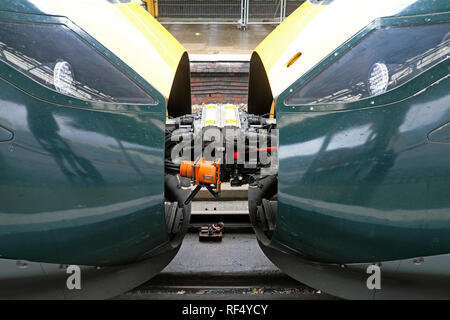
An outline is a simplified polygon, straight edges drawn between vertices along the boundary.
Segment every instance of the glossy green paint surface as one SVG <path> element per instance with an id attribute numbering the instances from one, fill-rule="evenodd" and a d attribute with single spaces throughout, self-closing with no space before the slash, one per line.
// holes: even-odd
<path id="1" fill-rule="evenodd" d="M 440 143 L 450 143 L 450 121 L 445 124 L 440 126 L 429 133 L 428 136 L 429 140 L 433 142 Z"/>
<path id="2" fill-rule="evenodd" d="M 381 27 L 396 27 L 410 25 L 422 25 L 444 23 L 450 21 L 450 12 L 406 17 L 393 17 L 376 19 L 360 32 L 344 43 L 291 85 L 277 98 L 277 106 L 282 106 L 283 110 L 308 111 L 323 111 L 356 109 L 371 106 L 382 105 L 399 101 L 407 98 L 419 91 L 427 85 L 432 83 L 448 74 L 448 69 L 444 68 L 436 68 L 424 72 L 424 76 L 414 78 L 402 86 L 401 90 L 392 90 L 384 94 L 351 102 L 343 103 L 315 104 L 314 106 L 308 105 L 288 105 L 285 100 L 298 88 L 301 87 L 337 60 L 368 35 L 374 30 Z"/>
<path id="3" fill-rule="evenodd" d="M 397 14 L 397 16 L 422 15 L 425 14 L 433 13 L 446 12 L 450 12 L 450 2 L 446 0 L 417 0 L 412 2 L 409 6 L 402 11 Z"/>
<path id="4" fill-rule="evenodd" d="M 280 248 L 287 247 L 309 259 L 334 263 L 373 262 L 450 253 L 450 144 L 431 140 L 428 134 L 450 122 L 450 64 L 447 60 L 400 87 L 376 97 L 355 102 L 320 106 L 288 106 L 283 103 L 292 90 L 299 87 L 333 60 L 334 55 L 330 53 L 330 57 L 297 81 L 276 99 L 277 125 L 279 129 L 279 171 L 277 223 L 271 246 Z M 434 1 L 435 6 L 418 6 L 424 1 L 418 1 L 403 14 L 432 14 L 427 16 L 391 19 L 397 24 L 419 23 L 414 20 L 431 19 L 420 23 L 449 21 L 448 13 L 434 15 L 433 12 L 448 11 L 448 3 Z M 342 54 L 370 30 L 363 30 L 361 35 L 357 35 L 335 52 Z"/>
<path id="5" fill-rule="evenodd" d="M 3 0 L 0 4 L 0 10 L 3 10 L 11 12 L 27 13 L 34 14 L 45 14 L 45 12 L 44 12 L 37 7 L 32 1 L 24 0 L 26 1 L 8 0 Z"/>
<path id="6" fill-rule="evenodd" d="M 450 118 L 450 79 L 448 78 L 417 95 L 399 103 L 377 107 L 340 112 L 305 113 L 297 112 L 278 112 L 278 125 L 280 129 L 280 160 L 277 229 L 274 239 L 314 259 L 336 262 L 361 262 L 389 260 L 446 253 L 450 252 L 450 145 L 429 142 L 426 134 Z"/>
<path id="7" fill-rule="evenodd" d="M 0 63 L 0 127 L 14 133 L 14 139 L 0 143 L 0 254 L 2 258 L 19 259 L 42 262 L 87 265 L 107 265 L 127 263 L 147 257 L 168 243 L 164 210 L 164 134 L 166 102 L 162 96 L 135 73 L 88 35 L 64 18 L 0 12 L 0 19 L 35 21 L 43 23 L 64 23 L 130 78 L 160 101 L 156 106 L 114 104 L 83 101 L 63 95 L 42 86 L 7 65 Z M 27 6 L 23 0 L 17 11 L 26 12 Z M 3 1 L 0 9 L 9 9 Z"/>

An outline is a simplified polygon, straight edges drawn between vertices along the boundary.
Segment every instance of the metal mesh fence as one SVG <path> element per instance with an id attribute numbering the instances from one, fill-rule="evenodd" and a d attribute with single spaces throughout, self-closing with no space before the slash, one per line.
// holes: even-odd
<path id="1" fill-rule="evenodd" d="M 305 0 L 289 0 L 291 1 L 283 0 L 247 0 L 248 11 L 247 16 L 247 23 L 259 23 L 264 22 L 281 23 L 285 18 L 299 7 Z"/>
<path id="2" fill-rule="evenodd" d="M 249 0 L 248 7 L 248 23 L 255 22 L 279 22 L 282 16 L 283 7 L 282 5 L 284 2 L 280 0 Z"/>
<path id="3" fill-rule="evenodd" d="M 159 0 L 158 3 L 159 17 L 164 18 L 173 18 L 194 19 L 198 18 L 207 19 L 222 19 L 239 20 L 241 17 L 241 0 Z"/>
<path id="4" fill-rule="evenodd" d="M 302 4 L 307 0 L 287 0 L 286 3 L 286 17 L 290 15 L 293 12 Z"/>
<path id="5" fill-rule="evenodd" d="M 280 23 L 301 4 L 306 0 L 158 0 L 158 6 L 159 18 L 166 22 L 169 21 L 174 22 L 178 21 L 199 23 L 206 22 L 215 22 L 226 21 L 238 23 L 242 26 L 249 24 L 266 23 Z"/>

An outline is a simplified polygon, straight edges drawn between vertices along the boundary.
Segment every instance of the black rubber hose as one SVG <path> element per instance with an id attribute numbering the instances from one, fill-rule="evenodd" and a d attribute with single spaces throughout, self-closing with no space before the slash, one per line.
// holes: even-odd
<path id="1" fill-rule="evenodd" d="M 183 205 L 185 199 L 189 196 L 190 192 L 190 190 L 184 189 L 181 187 L 181 183 L 176 175 L 166 174 L 165 177 L 165 197 L 168 201 L 173 202 L 178 202 L 180 207 Z"/>
<path id="2" fill-rule="evenodd" d="M 258 219 L 258 207 L 261 207 L 263 199 L 270 200 L 273 196 L 277 194 L 277 189 L 278 183 L 277 176 L 273 175 L 264 178 L 249 185 L 248 192 L 248 203 L 250 219 L 256 233 L 259 239 L 267 238 L 267 235 L 264 236 L 264 232 L 261 228 L 261 223 Z M 273 209 L 276 211 L 276 205 Z M 276 216 L 274 216 L 273 222 L 275 220 Z M 272 214 L 276 215 L 276 212 Z M 271 239 L 267 239 L 268 242 Z"/>
<path id="3" fill-rule="evenodd" d="M 263 199 L 271 199 L 277 192 L 277 176 L 271 175 L 259 180 L 254 182 L 253 184 L 249 186 L 248 191 L 248 196 L 249 208 L 250 212 L 256 211 L 256 206 L 261 204 Z"/>
<path id="4" fill-rule="evenodd" d="M 169 161 L 165 161 L 165 169 L 166 173 L 168 173 L 172 175 L 175 175 L 180 173 L 180 165 L 178 165 Z"/>
<path id="5" fill-rule="evenodd" d="M 178 211 L 182 214 L 182 217 L 177 216 L 178 222 L 179 221 L 183 221 L 181 226 L 176 226 L 177 231 L 178 231 L 175 235 L 171 234 L 171 244 L 175 247 L 180 245 L 185 233 L 186 233 L 189 226 L 191 211 L 191 204 L 184 205 L 184 200 L 188 197 L 190 193 L 190 189 L 183 189 L 181 183 L 180 177 L 175 175 L 165 174 L 165 200 L 174 204 L 176 203 L 178 207 Z M 168 229 L 169 234 L 174 230 L 171 226 Z M 165 204 L 166 210 L 171 209 L 166 207 L 171 204 Z M 177 215 L 180 213 L 177 211 Z"/>

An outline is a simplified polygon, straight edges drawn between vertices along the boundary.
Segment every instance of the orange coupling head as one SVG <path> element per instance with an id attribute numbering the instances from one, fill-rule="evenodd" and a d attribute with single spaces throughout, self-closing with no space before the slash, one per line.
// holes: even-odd
<path id="1" fill-rule="evenodd" d="M 220 178 L 220 159 L 217 161 L 206 161 L 202 156 L 197 162 L 189 161 L 182 161 L 180 167 L 180 175 L 184 177 L 191 178 L 194 182 L 195 185 L 206 184 L 214 184 L 217 192 L 219 192 L 221 183 Z"/>

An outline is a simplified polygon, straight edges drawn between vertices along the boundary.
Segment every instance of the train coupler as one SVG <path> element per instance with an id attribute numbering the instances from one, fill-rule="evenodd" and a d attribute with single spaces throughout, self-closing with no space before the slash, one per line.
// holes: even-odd
<path id="1" fill-rule="evenodd" d="M 270 175 L 276 175 L 278 170 L 276 120 L 259 115 L 252 115 L 233 105 L 213 105 L 205 105 L 195 113 L 176 118 L 166 119 L 166 152 L 165 169 L 166 173 L 190 179 L 194 188 L 184 202 L 187 206 L 204 186 L 217 200 L 221 191 L 221 182 L 229 183 L 233 187 L 238 187 L 252 182 L 260 178 Z"/>
<path id="2" fill-rule="evenodd" d="M 191 193 L 185 201 L 185 205 L 189 204 L 195 196 L 200 190 L 203 186 L 213 195 L 215 199 L 218 199 L 220 195 L 220 188 L 221 184 L 220 175 L 220 158 L 216 161 L 207 161 L 202 157 L 197 161 L 182 161 L 180 167 L 180 176 L 185 177 L 192 179 L 193 183 L 196 187 Z M 212 186 L 214 186 L 216 190 L 214 190 Z"/>

